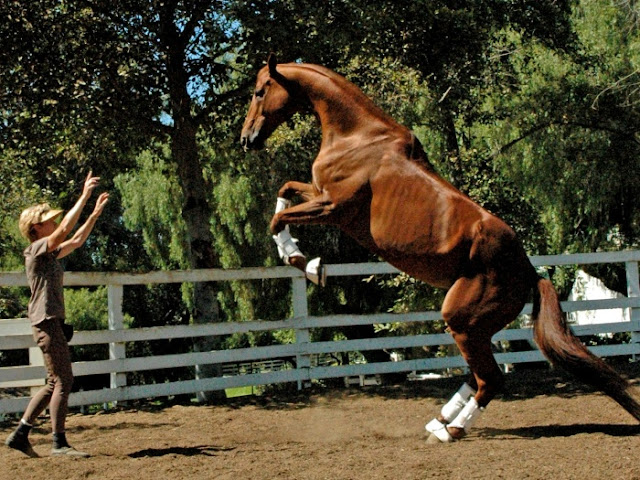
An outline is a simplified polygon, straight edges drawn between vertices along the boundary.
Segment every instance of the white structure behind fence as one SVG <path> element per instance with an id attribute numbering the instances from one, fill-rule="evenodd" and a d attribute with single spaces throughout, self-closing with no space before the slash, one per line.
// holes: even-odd
<path id="1" fill-rule="evenodd" d="M 311 342 L 310 329 L 401 322 L 428 322 L 442 319 L 436 311 L 395 314 L 309 316 L 306 280 L 299 271 L 290 267 L 228 269 L 215 269 L 188 271 L 167 271 L 142 274 L 71 272 L 65 273 L 65 287 L 108 286 L 109 329 L 105 331 L 77 331 L 70 345 L 109 345 L 109 360 L 73 363 L 74 376 L 110 374 L 111 388 L 72 393 L 69 405 L 74 406 L 178 395 L 236 387 L 295 382 L 300 386 L 311 380 L 402 372 L 425 372 L 466 366 L 461 356 L 453 356 L 363 364 L 328 366 L 316 365 L 311 359 L 324 354 L 384 349 L 388 351 L 414 347 L 454 344 L 451 336 L 445 333 L 425 335 L 379 337 L 354 340 Z M 276 278 L 291 278 L 293 317 L 277 321 L 247 321 L 124 329 L 122 308 L 123 289 L 129 285 L 193 282 L 218 282 Z M 591 351 L 600 356 L 640 355 L 640 290 L 638 270 L 640 251 L 614 252 L 530 257 L 534 266 L 575 265 L 617 263 L 626 265 L 628 297 L 561 303 L 565 312 L 619 308 L 630 309 L 630 321 L 573 327 L 576 335 L 589 335 L 631 332 L 631 343 L 593 347 Z M 124 345 L 128 342 L 225 335 L 292 328 L 295 332 L 295 343 L 282 345 L 135 358 L 126 358 Z M 0 388 L 41 384 L 45 373 L 37 354 L 27 320 L 0 320 L 0 350 L 31 349 L 30 365 L 0 368 Z M 223 377 L 188 380 L 148 385 L 127 385 L 127 373 L 132 372 L 194 366 L 205 364 L 223 364 Z M 385 263 L 327 265 L 328 277 L 397 274 L 398 270 Z M 496 359 L 501 365 L 540 361 L 544 359 L 538 350 L 520 352 L 496 353 Z M 30 397 L 26 397 L 0 397 L 0 414 L 24 411 Z M 494 336 L 493 341 L 532 340 L 531 328 L 503 330 Z M 23 272 L 0 273 L 0 286 L 28 286 Z M 295 358 L 294 367 L 283 369 L 283 359 Z M 523 314 L 531 313 L 531 304 L 525 306 Z M 259 372 L 250 367 L 255 363 L 260 363 Z"/>

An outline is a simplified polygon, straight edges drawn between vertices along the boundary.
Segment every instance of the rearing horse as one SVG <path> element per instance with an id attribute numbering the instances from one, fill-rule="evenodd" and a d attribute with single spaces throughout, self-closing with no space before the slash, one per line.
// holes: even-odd
<path id="1" fill-rule="evenodd" d="M 323 270 L 318 259 L 308 263 L 288 231 L 288 224 L 328 224 L 337 226 L 362 245 L 402 271 L 431 285 L 448 289 L 442 308 L 442 315 L 472 374 L 469 379 L 442 408 L 440 414 L 426 425 L 431 441 L 450 442 L 465 436 L 476 418 L 503 386 L 503 376 L 493 356 L 491 345 L 492 336 L 516 318 L 533 291 L 534 340 L 551 363 L 570 371 L 584 381 L 609 395 L 640 422 L 640 406 L 630 393 L 628 383 L 603 361 L 589 352 L 568 328 L 553 284 L 536 273 L 514 231 L 501 220 L 478 205 L 439 176 L 428 162 L 422 147 L 413 134 L 382 111 L 357 87 L 338 74 L 323 67 L 309 64 L 277 64 L 275 56 L 271 55 L 266 66 L 259 71 L 254 95 L 240 136 L 243 148 L 259 148 L 277 127 L 297 112 L 311 108 L 319 119 L 322 130 L 321 148 L 312 166 L 312 184 L 289 181 L 279 190 L 276 208 L 270 227 L 282 258 L 288 263 L 306 272 L 308 278 L 323 285 Z M 303 202 L 291 207 L 291 198 L 300 196 Z"/>

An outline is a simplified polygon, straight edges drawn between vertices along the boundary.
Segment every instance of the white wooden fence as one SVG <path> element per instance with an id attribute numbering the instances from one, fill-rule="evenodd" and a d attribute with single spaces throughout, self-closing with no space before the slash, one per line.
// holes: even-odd
<path id="1" fill-rule="evenodd" d="M 441 319 L 440 313 L 434 311 L 397 314 L 309 316 L 306 281 L 300 272 L 291 267 L 167 271 L 140 274 L 71 272 L 65 273 L 65 287 L 107 285 L 108 291 L 109 330 L 76 332 L 71 345 L 109 344 L 109 360 L 73 363 L 74 376 L 110 374 L 111 388 L 72 393 L 69 405 L 75 406 L 186 394 L 237 387 L 297 382 L 299 387 L 311 380 L 401 372 L 427 372 L 466 366 L 464 360 L 458 356 L 332 366 L 317 365 L 312 359 L 324 354 L 384 349 L 388 352 L 405 348 L 454 344 L 447 333 L 425 335 L 378 337 L 366 339 L 316 342 L 310 341 L 310 330 L 319 328 L 404 322 L 427 322 Z M 127 285 L 193 282 L 217 282 L 275 278 L 291 278 L 293 317 L 277 321 L 240 321 L 201 325 L 187 325 L 124 329 L 122 308 L 123 290 Z M 640 355 L 640 290 L 638 270 L 640 251 L 614 252 L 530 257 L 534 266 L 577 265 L 604 263 L 623 263 L 626 269 L 628 297 L 623 298 L 562 303 L 565 312 L 587 310 L 623 308 L 630 309 L 630 322 L 625 322 L 573 327 L 577 335 L 631 332 L 631 343 L 593 347 L 592 351 L 599 356 Z M 125 343 L 131 342 L 226 335 L 237 333 L 265 331 L 292 328 L 295 332 L 295 343 L 282 345 L 135 358 L 125 358 Z M 128 385 L 126 373 L 191 366 L 204 364 L 223 364 L 226 375 L 214 378 L 204 378 L 149 385 Z M 28 321 L 3 320 L 0 324 L 0 350 L 34 348 Z M 43 365 L 37 364 L 0 368 L 0 387 L 29 386 L 42 381 L 45 375 Z M 383 274 L 397 274 L 398 270 L 385 263 L 327 265 L 328 277 Z M 497 353 L 496 358 L 501 365 L 540 361 L 544 359 L 538 350 L 521 352 Z M 0 414 L 20 412 L 26 407 L 29 397 L 1 397 Z M 532 339 L 531 328 L 503 330 L 494 336 L 494 342 Z M 24 272 L 0 273 L 0 286 L 27 286 Z M 282 368 L 286 358 L 296 358 L 295 367 Z M 525 306 L 522 314 L 531 313 L 531 304 Z M 257 370 L 246 366 L 261 365 Z"/>

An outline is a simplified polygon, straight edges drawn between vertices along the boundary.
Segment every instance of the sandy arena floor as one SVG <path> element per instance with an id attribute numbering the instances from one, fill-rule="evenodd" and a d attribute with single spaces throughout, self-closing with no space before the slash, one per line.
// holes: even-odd
<path id="1" fill-rule="evenodd" d="M 32 442 L 42 458 L 30 459 L 1 445 L 0 452 L 0 479 L 95 480 L 234 479 L 270 480 L 415 479 L 608 479 L 613 478 L 640 479 L 640 424 L 607 397 L 587 391 L 556 372 L 534 371 L 509 373 L 506 393 L 493 402 L 478 421 L 471 435 L 462 441 L 446 445 L 427 445 L 424 425 L 464 379 L 457 378 L 380 387 L 352 388 L 315 388 L 301 394 L 277 394 L 231 400 L 223 405 L 171 405 L 161 408 L 132 408 L 90 415 L 72 414 L 68 420 L 68 437 L 74 446 L 92 453 L 91 459 L 49 458 L 50 425 L 46 417 L 32 434 Z M 640 365 L 632 365 L 626 372 L 640 398 Z M 15 424 L 0 424 L 0 438 L 4 440 Z"/>

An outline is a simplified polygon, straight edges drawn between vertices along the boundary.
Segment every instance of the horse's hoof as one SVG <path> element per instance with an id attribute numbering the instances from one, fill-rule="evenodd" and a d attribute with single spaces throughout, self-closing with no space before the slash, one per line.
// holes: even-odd
<path id="1" fill-rule="evenodd" d="M 320 256 L 309 261 L 307 264 L 305 272 L 308 279 L 315 284 L 324 287 L 326 284 L 326 270 L 325 266 L 321 264 Z"/>
<path id="2" fill-rule="evenodd" d="M 446 443 L 453 443 L 456 439 L 451 435 L 446 426 L 443 425 L 442 428 L 437 429 L 433 430 L 427 440 L 427 444 Z"/>
<path id="3" fill-rule="evenodd" d="M 432 434 L 436 431 L 446 427 L 446 425 L 437 419 L 435 418 L 425 425 L 425 430 L 428 432 Z"/>
<path id="4" fill-rule="evenodd" d="M 437 436 L 432 433 L 428 436 L 426 443 L 430 445 L 447 443 L 449 442 L 444 442 L 437 437 Z"/>

